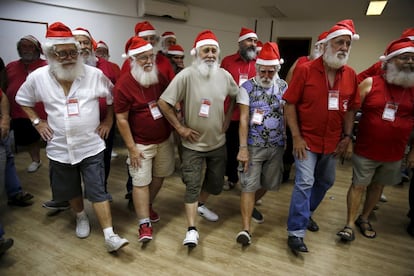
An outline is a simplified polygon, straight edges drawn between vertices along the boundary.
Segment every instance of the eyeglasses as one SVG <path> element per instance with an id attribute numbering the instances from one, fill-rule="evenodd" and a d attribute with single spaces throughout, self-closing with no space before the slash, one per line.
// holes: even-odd
<path id="1" fill-rule="evenodd" d="M 65 59 L 69 57 L 70 56 L 71 58 L 75 58 L 79 55 L 79 51 L 75 50 L 72 50 L 68 51 L 55 51 L 55 53 L 54 53 L 57 57 L 61 59 Z"/>
<path id="2" fill-rule="evenodd" d="M 263 73 L 263 75 L 267 73 L 267 74 L 271 75 L 275 74 L 276 70 L 259 70 L 262 75 Z"/>
<path id="3" fill-rule="evenodd" d="M 410 55 L 401 55 L 397 57 L 400 61 L 407 62 L 410 60 L 414 62 L 414 56 Z"/>
<path id="4" fill-rule="evenodd" d="M 141 62 L 146 62 L 148 60 L 153 61 L 155 57 L 155 55 L 153 54 L 149 54 L 151 55 L 136 56 L 135 59 Z"/>

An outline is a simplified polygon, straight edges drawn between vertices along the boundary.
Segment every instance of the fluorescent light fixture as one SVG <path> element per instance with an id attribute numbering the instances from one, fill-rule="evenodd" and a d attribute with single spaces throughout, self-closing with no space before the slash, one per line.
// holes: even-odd
<path id="1" fill-rule="evenodd" d="M 367 16 L 374 15 L 381 15 L 388 1 L 370 1 L 366 14 Z"/>

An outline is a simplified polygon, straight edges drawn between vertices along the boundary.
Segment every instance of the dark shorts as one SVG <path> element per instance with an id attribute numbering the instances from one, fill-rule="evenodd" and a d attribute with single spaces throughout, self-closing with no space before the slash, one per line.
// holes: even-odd
<path id="1" fill-rule="evenodd" d="M 92 202 L 102 202 L 110 199 L 110 195 L 105 191 L 104 180 L 105 182 L 104 159 L 103 160 L 104 154 L 103 151 L 96 155 L 86 158 L 79 163 L 74 165 L 59 162 L 49 159 L 49 174 L 53 196 L 55 201 L 66 201 L 82 195 L 82 181 L 83 181 L 85 193 L 85 197 Z"/>
<path id="2" fill-rule="evenodd" d="M 196 151 L 183 147 L 182 154 L 182 177 L 183 181 L 186 186 L 185 203 L 192 203 L 197 202 L 201 189 L 211 194 L 216 195 L 221 193 L 224 182 L 224 178 L 226 163 L 226 146 L 224 145 L 219 148 L 208 152 L 202 152 Z M 205 164 L 205 170 L 202 168 Z M 202 179 L 204 172 L 204 180 Z"/>
<path id="3" fill-rule="evenodd" d="M 15 118 L 17 119 L 12 119 L 11 125 L 14 132 L 15 142 L 17 145 L 24 146 L 32 144 L 40 140 L 40 136 L 36 129 L 34 128 L 30 119 L 24 118 Z"/>

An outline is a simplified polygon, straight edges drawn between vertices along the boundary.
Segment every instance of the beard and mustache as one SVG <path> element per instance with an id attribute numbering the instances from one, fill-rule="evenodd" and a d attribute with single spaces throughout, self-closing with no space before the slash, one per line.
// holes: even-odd
<path id="1" fill-rule="evenodd" d="M 153 64 L 145 64 L 143 67 L 138 64 L 135 61 L 131 61 L 131 74 L 136 81 L 140 84 L 145 87 L 158 83 L 158 72 L 157 67 Z M 149 68 L 147 67 L 152 67 L 151 71 L 145 71 L 145 68 Z"/>
<path id="2" fill-rule="evenodd" d="M 219 67 L 217 60 L 211 59 L 201 59 L 201 58 L 197 56 L 195 60 L 194 59 L 193 64 L 197 69 L 201 75 L 208 78 L 209 77 L 213 75 L 218 71 Z"/>
<path id="3" fill-rule="evenodd" d="M 48 63 L 50 72 L 55 76 L 57 80 L 69 81 L 73 82 L 76 78 L 83 74 L 84 71 L 83 66 L 82 58 L 83 57 L 79 56 L 76 60 L 72 61 L 73 60 L 69 61 L 60 62 L 56 60 L 52 59 L 48 59 Z"/>
<path id="4" fill-rule="evenodd" d="M 338 69 L 345 65 L 347 63 L 349 56 L 350 48 L 348 52 L 342 51 L 340 51 L 334 52 L 333 48 L 330 43 L 328 43 L 325 51 L 323 54 L 323 61 L 330 67 L 334 69 Z"/>
<path id="5" fill-rule="evenodd" d="M 257 51 L 255 46 L 252 46 L 248 47 L 240 48 L 239 52 L 242 58 L 248 61 L 254 60 L 257 56 Z"/>
<path id="6" fill-rule="evenodd" d="M 96 67 L 97 61 L 97 60 L 96 56 L 94 52 L 87 48 L 83 48 L 82 50 L 81 48 L 80 56 L 81 56 L 84 63 L 85 64 L 95 67 Z"/>
<path id="7" fill-rule="evenodd" d="M 277 78 L 279 78 L 279 77 L 278 73 L 274 73 L 276 74 L 271 78 L 267 77 L 259 77 L 261 76 L 257 73 L 256 77 L 255 75 L 255 80 L 256 82 L 259 86 L 264 88 L 267 89 L 273 86 Z"/>
<path id="8" fill-rule="evenodd" d="M 402 70 L 398 69 L 396 65 L 393 63 L 387 63 L 386 68 L 386 73 L 385 71 L 384 77 L 388 83 L 400 86 L 407 88 L 414 87 L 414 64 L 408 64 L 409 68 L 409 72 Z"/>

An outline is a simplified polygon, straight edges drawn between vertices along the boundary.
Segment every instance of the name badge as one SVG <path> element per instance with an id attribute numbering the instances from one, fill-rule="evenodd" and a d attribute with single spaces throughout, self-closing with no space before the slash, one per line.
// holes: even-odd
<path id="1" fill-rule="evenodd" d="M 79 106 L 78 99 L 76 98 L 69 98 L 67 102 L 67 108 L 68 116 L 78 116 L 79 114 Z"/>
<path id="2" fill-rule="evenodd" d="M 148 103 L 149 108 L 152 116 L 154 120 L 156 120 L 163 117 L 163 116 L 158 107 L 156 102 L 154 101 L 150 101 L 152 102 Z"/>
<path id="3" fill-rule="evenodd" d="M 382 119 L 387 121 L 391 121 L 391 122 L 395 121 L 396 111 L 397 113 L 398 108 L 398 104 L 389 102 L 387 103 L 386 104 L 382 115 Z"/>
<path id="4" fill-rule="evenodd" d="M 248 80 L 248 74 L 240 73 L 239 76 L 239 86 L 240 86 L 245 82 Z"/>
<path id="5" fill-rule="evenodd" d="M 202 99 L 199 113 L 199 116 L 202 117 L 208 118 L 209 116 L 209 111 L 211 104 L 211 102 L 207 99 Z"/>
<path id="6" fill-rule="evenodd" d="M 257 125 L 261 125 L 263 123 L 264 115 L 264 111 L 259 109 L 254 109 L 253 115 L 252 118 L 252 123 Z"/>
<path id="7" fill-rule="evenodd" d="M 328 110 L 339 110 L 339 91 L 337 90 L 329 90 L 328 95 Z"/>

